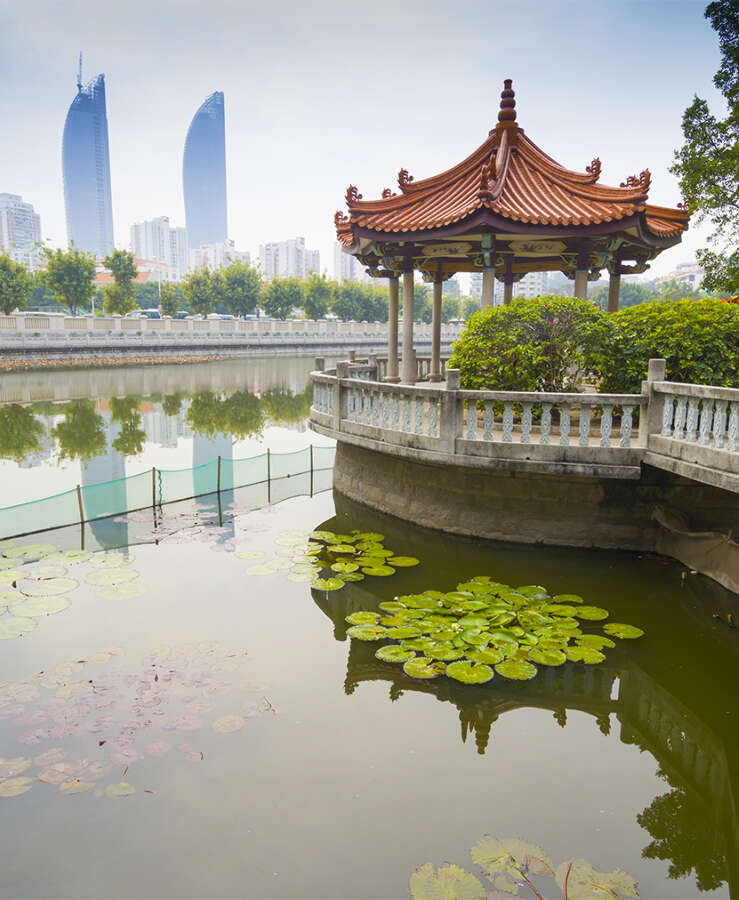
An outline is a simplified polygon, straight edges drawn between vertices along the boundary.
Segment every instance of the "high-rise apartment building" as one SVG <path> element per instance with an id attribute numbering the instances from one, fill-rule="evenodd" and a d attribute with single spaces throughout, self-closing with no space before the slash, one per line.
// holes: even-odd
<path id="1" fill-rule="evenodd" d="M 334 279 L 339 283 L 346 281 L 352 281 L 364 283 L 369 283 L 370 279 L 361 263 L 355 257 L 350 254 L 343 252 L 342 245 L 337 242 L 334 245 Z"/>
<path id="2" fill-rule="evenodd" d="M 547 290 L 547 272 L 529 272 L 522 277 L 520 281 L 514 284 L 514 296 L 529 298 L 537 297 L 546 294 Z"/>
<path id="3" fill-rule="evenodd" d="M 274 277 L 293 277 L 304 278 L 312 272 L 320 273 L 320 252 L 306 249 L 304 237 L 299 236 L 294 239 L 260 245 L 259 250 L 259 258 L 263 276 L 269 280 Z"/>
<path id="4" fill-rule="evenodd" d="M 114 246 L 107 115 L 104 75 L 100 74 L 83 87 L 80 62 L 76 96 L 69 109 L 64 126 L 62 150 L 63 177 L 68 241 L 78 248 L 101 258 L 111 252 Z"/>
<path id="5" fill-rule="evenodd" d="M 32 204 L 23 201 L 21 196 L 8 193 L 0 193 L 0 249 L 16 261 L 34 270 L 38 265 L 40 260 L 41 229 L 40 215 L 36 213 Z"/>
<path id="6" fill-rule="evenodd" d="M 169 217 L 163 216 L 158 218 L 132 224 L 130 232 L 130 247 L 135 256 L 143 259 L 166 263 L 169 269 L 167 281 L 179 281 L 189 271 L 189 252 L 186 228 L 170 226 Z"/>
<path id="7" fill-rule="evenodd" d="M 250 263 L 250 255 L 248 251 L 240 251 L 235 248 L 234 241 L 229 239 L 225 241 L 204 244 L 197 248 L 190 250 L 190 265 L 192 270 L 204 267 L 215 269 L 227 266 L 232 262 Z"/>
<path id="8" fill-rule="evenodd" d="M 227 240 L 227 212 L 224 92 L 214 92 L 202 104 L 191 121 L 186 137 L 183 160 L 183 184 L 187 231 L 190 248 L 196 248 L 204 244 L 220 243 Z"/>

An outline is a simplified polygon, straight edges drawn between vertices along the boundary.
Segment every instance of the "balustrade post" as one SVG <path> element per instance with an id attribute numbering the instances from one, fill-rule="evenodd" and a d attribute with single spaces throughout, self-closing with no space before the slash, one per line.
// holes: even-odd
<path id="1" fill-rule="evenodd" d="M 315 371 L 323 372 L 325 369 L 325 358 L 321 357 L 316 357 L 314 363 L 314 367 Z"/>
<path id="2" fill-rule="evenodd" d="M 642 395 L 647 399 L 646 405 L 641 407 L 639 429 L 639 441 L 646 449 L 648 442 L 648 438 L 650 434 L 660 433 L 663 425 L 665 395 L 654 390 L 652 386 L 654 382 L 664 381 L 666 372 L 666 359 L 649 359 L 648 376 L 646 381 L 642 381 L 641 386 Z"/>
<path id="3" fill-rule="evenodd" d="M 349 377 L 349 362 L 341 362 L 336 364 L 336 381 L 333 388 L 333 408 L 332 412 L 333 418 L 333 428 L 336 432 L 341 431 L 341 421 L 345 411 L 342 408 L 343 395 L 342 388 L 342 379 Z"/>
<path id="4" fill-rule="evenodd" d="M 460 369 L 446 369 L 446 389 L 440 393 L 439 441 L 441 450 L 452 455 L 456 452 L 456 439 L 460 430 L 460 406 L 458 394 L 460 387 Z"/>

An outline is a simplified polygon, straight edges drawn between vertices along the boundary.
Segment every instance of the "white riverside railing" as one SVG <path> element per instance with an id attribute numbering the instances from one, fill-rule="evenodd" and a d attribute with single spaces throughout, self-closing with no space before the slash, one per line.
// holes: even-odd
<path id="1" fill-rule="evenodd" d="M 311 422 L 320 432 L 383 452 L 442 454 L 445 462 L 480 465 L 480 459 L 509 463 L 507 467 L 551 472 L 638 478 L 642 461 L 730 490 L 739 491 L 739 459 L 737 432 L 739 425 L 739 390 L 699 385 L 682 385 L 663 381 L 664 361 L 650 361 L 650 378 L 642 384 L 641 394 L 558 393 L 460 390 L 458 370 L 446 370 L 446 383 L 397 384 L 380 381 L 378 375 L 384 369 L 374 357 L 338 364 L 335 370 L 313 372 L 314 394 Z M 634 430 L 638 412 L 640 428 Z"/>

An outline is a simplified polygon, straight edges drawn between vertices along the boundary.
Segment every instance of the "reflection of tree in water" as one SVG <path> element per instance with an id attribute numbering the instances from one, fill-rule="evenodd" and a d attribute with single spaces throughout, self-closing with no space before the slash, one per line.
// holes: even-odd
<path id="1" fill-rule="evenodd" d="M 262 395 L 261 400 L 266 417 L 275 423 L 293 424 L 301 422 L 308 417 L 313 395 L 312 384 L 308 384 L 304 391 L 296 394 L 286 388 L 271 388 Z"/>
<path id="2" fill-rule="evenodd" d="M 142 422 L 142 416 L 139 410 L 140 402 L 139 398 L 132 396 L 120 398 L 113 396 L 110 400 L 111 416 L 112 420 L 120 424 L 120 432 L 112 443 L 112 448 L 128 456 L 140 454 L 146 440 L 146 432 L 141 428 Z"/>
<path id="3" fill-rule="evenodd" d="M 61 408 L 65 415 L 65 419 L 54 427 L 51 435 L 58 441 L 60 460 L 73 459 L 88 460 L 106 451 L 106 441 L 103 417 L 96 412 L 94 400 L 76 400 L 65 404 Z"/>
<path id="4" fill-rule="evenodd" d="M 27 455 L 41 449 L 40 438 L 44 432 L 43 426 L 34 415 L 31 409 L 15 404 L 0 407 L 0 458 L 11 459 L 20 463 Z"/>
<path id="5" fill-rule="evenodd" d="M 178 415 L 182 407 L 183 399 L 183 395 L 176 391 L 175 393 L 165 396 L 162 401 L 162 409 L 165 415 L 170 417 L 174 417 Z"/>
<path id="6" fill-rule="evenodd" d="M 230 434 L 239 439 L 260 433 L 263 425 L 264 417 L 259 398 L 245 391 L 238 391 L 224 398 L 219 397 L 211 391 L 201 391 L 193 395 L 187 414 L 188 423 L 197 434 L 212 437 L 217 433 Z"/>
<path id="7" fill-rule="evenodd" d="M 648 831 L 654 840 L 641 852 L 646 859 L 670 860 L 668 874 L 671 879 L 686 878 L 694 870 L 698 889 L 702 891 L 716 890 L 728 879 L 726 851 L 718 846 L 717 835 L 705 806 L 695 795 L 671 784 L 675 788 L 671 792 L 657 796 L 643 812 L 637 815 L 638 824 Z M 659 773 L 670 784 L 672 780 L 660 769 Z"/>

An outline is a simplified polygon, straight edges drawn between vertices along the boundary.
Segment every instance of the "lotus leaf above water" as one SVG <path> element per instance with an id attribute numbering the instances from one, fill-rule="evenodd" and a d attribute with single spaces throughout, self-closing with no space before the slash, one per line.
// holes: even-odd
<path id="1" fill-rule="evenodd" d="M 601 607 L 586 605 L 578 595 L 566 594 L 552 597 L 542 585 L 526 585 L 515 588 L 494 580 L 491 576 L 475 576 L 447 593 L 434 590 L 400 596 L 379 603 L 379 611 L 357 611 L 346 617 L 351 626 L 347 633 L 352 639 L 368 641 L 397 641 L 379 649 L 375 654 L 380 661 L 403 662 L 404 671 L 411 677 L 426 679 L 444 674 L 457 682 L 480 685 L 489 681 L 496 675 L 512 680 L 525 681 L 536 677 L 540 667 L 562 666 L 568 663 L 597 664 L 605 659 L 604 650 L 615 647 L 614 641 L 604 634 L 586 633 L 584 629 L 600 628 L 615 638 L 637 638 L 644 632 L 635 626 L 618 623 L 599 625 L 610 613 Z M 390 652 L 392 647 L 398 647 L 403 653 Z"/>

